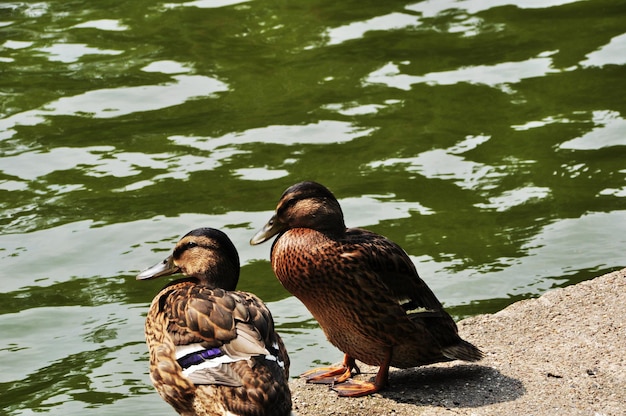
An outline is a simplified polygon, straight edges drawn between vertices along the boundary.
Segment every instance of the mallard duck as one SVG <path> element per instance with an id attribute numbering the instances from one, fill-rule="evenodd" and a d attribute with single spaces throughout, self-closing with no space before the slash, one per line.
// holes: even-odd
<path id="1" fill-rule="evenodd" d="M 458 359 L 469 361 L 481 360 L 483 354 L 477 347 L 459 337 L 456 324 L 430 289 L 419 276 L 413 263 L 401 247 L 383 236 L 358 228 L 346 228 L 341 207 L 333 194 L 323 185 L 313 182 L 301 182 L 290 187 L 282 194 L 274 214 L 269 221 L 250 241 L 251 245 L 259 244 L 278 234 L 271 248 L 271 263 L 275 274 L 286 290 L 301 300 L 320 325 L 329 341 L 345 354 L 342 365 L 306 371 L 303 376 L 308 382 L 332 384 L 340 396 L 362 396 L 376 392 L 387 386 L 389 366 L 405 368 Z M 352 371 L 359 372 L 355 360 L 380 367 L 373 383 L 351 379 Z"/>
<path id="2" fill-rule="evenodd" d="M 250 293 L 235 291 L 240 271 L 239 257 L 236 249 L 225 233 L 212 228 L 200 228 L 187 233 L 176 245 L 172 254 L 161 262 L 143 271 L 137 276 L 138 280 L 152 279 L 181 272 L 188 277 L 175 280 L 163 288 L 152 301 L 145 323 L 145 334 L 150 353 L 150 377 L 159 395 L 181 415 L 289 415 L 291 408 L 291 398 L 288 383 L 289 359 L 281 338 L 275 331 L 271 313 L 259 298 Z"/>

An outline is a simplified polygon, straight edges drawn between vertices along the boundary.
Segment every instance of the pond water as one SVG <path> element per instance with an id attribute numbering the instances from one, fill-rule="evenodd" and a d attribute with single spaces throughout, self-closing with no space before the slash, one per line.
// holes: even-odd
<path id="1" fill-rule="evenodd" d="M 626 266 L 626 5 L 623 1 L 529 0 L 348 1 L 204 0 L 180 2 L 102 0 L 10 2 L 0 3 L 0 334 L 0 406 L 4 415 L 56 414 L 61 415 L 168 415 L 174 413 L 155 393 L 148 378 L 143 323 L 149 302 L 166 281 L 136 282 L 136 272 L 162 259 L 181 235 L 201 225 L 224 229 L 238 247 L 243 265 L 240 289 L 257 293 L 271 308 L 291 355 L 293 376 L 317 364 L 338 361 L 342 354 L 328 343 L 304 307 L 278 284 L 268 262 L 270 244 L 252 247 L 247 242 L 269 217 L 284 188 L 307 178 L 326 184 L 341 201 L 348 225 L 365 227 L 388 236 L 406 249 L 423 277 L 455 318 L 498 311 L 512 302 Z"/>

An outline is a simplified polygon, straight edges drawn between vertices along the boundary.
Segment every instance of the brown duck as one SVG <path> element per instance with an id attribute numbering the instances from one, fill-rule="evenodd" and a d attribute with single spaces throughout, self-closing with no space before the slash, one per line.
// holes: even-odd
<path id="1" fill-rule="evenodd" d="M 172 255 L 136 276 L 138 280 L 151 279 L 180 272 L 189 277 L 175 280 L 163 288 L 153 300 L 146 319 L 145 332 L 150 354 L 150 377 L 157 391 L 179 414 L 192 416 L 219 415 L 290 415 L 291 399 L 288 383 L 289 360 L 281 338 L 275 331 L 271 313 L 259 298 L 252 294 L 235 290 L 238 281 L 240 269 L 238 253 L 229 238 L 221 231 L 210 228 L 200 228 L 187 233 L 176 245 Z"/>
<path id="2" fill-rule="evenodd" d="M 271 248 L 271 263 L 277 278 L 288 291 L 301 300 L 321 326 L 329 341 L 345 354 L 342 366 L 310 370 L 302 374 L 308 382 L 333 384 L 333 388 L 341 396 L 363 396 L 380 390 L 387 385 L 389 366 L 407 368 L 444 361 L 457 360 L 476 361 L 482 359 L 482 351 L 459 337 L 456 324 L 430 289 L 419 276 L 413 263 L 401 247 L 381 235 L 360 228 L 346 228 L 341 208 L 335 196 L 324 186 L 314 182 L 302 182 L 289 187 L 283 194 L 271 219 L 250 241 L 253 245 L 261 243 L 278 234 Z M 380 367 L 374 382 L 361 382 L 350 379 L 353 370 L 358 373 L 355 360 Z"/>

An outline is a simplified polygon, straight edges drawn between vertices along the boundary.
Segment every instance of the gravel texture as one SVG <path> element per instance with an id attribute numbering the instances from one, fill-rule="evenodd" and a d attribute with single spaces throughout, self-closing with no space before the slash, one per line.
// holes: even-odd
<path id="1" fill-rule="evenodd" d="M 292 382 L 294 413 L 298 415 L 509 415 L 589 415 L 593 416 L 626 415 L 626 268 L 576 285 L 550 291 L 538 298 L 518 302 L 493 315 L 480 315 L 459 322 L 459 330 L 462 337 L 480 347 L 487 355 L 478 363 L 451 362 L 406 370 L 391 369 L 389 388 L 377 394 L 361 398 L 340 398 L 325 385 L 308 385 L 299 379 Z M 357 377 L 373 378 L 377 368 L 360 365 L 363 374 Z"/>

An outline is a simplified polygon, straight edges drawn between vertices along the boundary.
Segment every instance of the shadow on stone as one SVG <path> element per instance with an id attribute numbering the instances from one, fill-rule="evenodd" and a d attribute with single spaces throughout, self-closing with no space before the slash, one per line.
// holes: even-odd
<path id="1" fill-rule="evenodd" d="M 479 407 L 517 399 L 525 393 L 525 389 L 521 381 L 504 375 L 495 368 L 478 365 L 461 365 L 447 367 L 424 367 L 413 369 L 391 371 L 389 380 L 390 385 L 380 393 L 385 398 L 401 403 L 435 406 L 449 408 Z"/>

